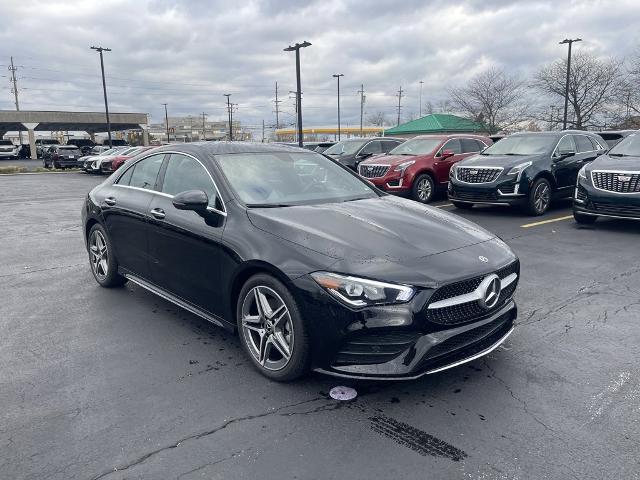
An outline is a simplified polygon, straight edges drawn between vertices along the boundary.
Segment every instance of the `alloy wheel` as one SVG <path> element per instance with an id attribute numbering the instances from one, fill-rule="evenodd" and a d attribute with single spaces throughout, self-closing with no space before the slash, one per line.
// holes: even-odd
<path id="1" fill-rule="evenodd" d="M 418 184 L 417 189 L 418 196 L 421 202 L 425 202 L 429 200 L 431 196 L 432 190 L 431 182 L 427 178 L 423 178 Z"/>
<path id="2" fill-rule="evenodd" d="M 280 296 L 271 288 L 264 286 L 256 286 L 249 291 L 242 302 L 241 318 L 243 334 L 250 353 L 263 368 L 274 371 L 283 369 L 290 361 L 294 346 L 294 338 L 293 323 L 288 308 Z"/>
<path id="3" fill-rule="evenodd" d="M 109 272 L 108 261 L 108 250 L 105 238 L 99 230 L 94 230 L 92 233 L 89 244 L 90 257 L 92 270 L 98 279 L 103 280 L 106 278 Z"/>
<path id="4" fill-rule="evenodd" d="M 549 185 L 545 181 L 539 184 L 534 192 L 534 206 L 537 212 L 540 213 L 544 212 L 548 208 L 550 201 L 551 197 Z"/>

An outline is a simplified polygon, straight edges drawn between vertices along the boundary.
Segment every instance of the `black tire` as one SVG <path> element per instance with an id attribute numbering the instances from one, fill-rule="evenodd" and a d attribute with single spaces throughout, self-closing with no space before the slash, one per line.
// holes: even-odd
<path id="1" fill-rule="evenodd" d="M 306 375 L 310 367 L 310 344 L 308 328 L 303 319 L 296 302 L 291 293 L 282 282 L 268 274 L 261 273 L 253 276 L 244 284 L 237 299 L 236 320 L 239 335 L 242 346 L 254 367 L 262 374 L 268 378 L 277 381 L 284 382 L 296 380 Z M 280 323 L 280 328 L 289 326 L 290 338 L 285 340 L 290 355 L 287 360 L 275 346 L 271 339 L 278 334 L 282 335 L 283 331 L 277 332 L 277 319 L 271 326 L 267 325 L 268 320 L 273 320 L 277 315 L 269 318 L 265 315 L 261 315 L 256 302 L 256 291 L 264 295 L 267 302 L 277 308 L 278 302 L 282 302 L 288 311 L 283 317 L 284 324 Z M 276 359 L 270 369 L 266 364 L 271 361 L 268 353 L 263 364 L 256 356 L 260 357 L 256 344 L 257 339 L 262 339 L 266 333 L 267 342 L 271 341 L 270 352 L 275 353 Z M 250 330 L 243 325 L 243 311 L 247 313 L 251 312 L 253 317 L 258 319 L 246 324 L 255 327 Z M 261 336 L 254 328 L 260 328 L 263 332 Z M 284 362 L 282 366 L 278 367 L 276 362 Z M 278 356 L 282 357 L 279 361 Z"/>
<path id="2" fill-rule="evenodd" d="M 588 225 L 594 224 L 598 217 L 596 216 L 586 215 L 573 211 L 574 220 L 579 224 Z"/>
<path id="3" fill-rule="evenodd" d="M 471 203 L 460 202 L 456 201 L 452 201 L 452 203 L 456 208 L 466 210 L 473 208 L 473 204 Z"/>
<path id="4" fill-rule="evenodd" d="M 543 215 L 548 209 L 551 203 L 553 192 L 550 182 L 545 178 L 539 178 L 532 184 L 525 208 L 526 212 L 530 215 L 535 216 Z"/>
<path id="5" fill-rule="evenodd" d="M 55 161 L 54 159 L 52 162 L 52 167 L 55 169 L 59 169 L 60 167 Z"/>
<path id="6" fill-rule="evenodd" d="M 428 174 L 422 174 L 415 178 L 412 187 L 412 199 L 421 203 L 429 203 L 433 198 L 435 191 L 435 185 L 432 177 Z"/>
<path id="7" fill-rule="evenodd" d="M 94 224 L 90 230 L 87 239 L 87 247 L 91 269 L 94 277 L 100 286 L 107 288 L 123 286 L 127 281 L 126 278 L 118 273 L 118 265 L 110 239 L 106 231 L 103 226 L 99 224 Z M 106 260 L 101 251 L 94 250 L 94 238 L 99 235 L 103 238 L 106 251 Z M 97 254 L 100 254 L 101 260 L 105 260 L 105 263 L 98 266 L 95 260 Z M 106 264 L 106 273 L 104 271 Z"/>

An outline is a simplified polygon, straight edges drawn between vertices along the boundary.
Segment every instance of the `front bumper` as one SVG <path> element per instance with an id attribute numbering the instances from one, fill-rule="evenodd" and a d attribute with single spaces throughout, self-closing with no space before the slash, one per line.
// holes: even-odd
<path id="1" fill-rule="evenodd" d="M 528 197 L 527 192 L 523 191 L 526 185 L 523 181 L 518 182 L 513 179 L 504 179 L 500 177 L 497 181 L 489 183 L 480 183 L 476 184 L 459 182 L 454 179 L 450 180 L 447 191 L 449 199 L 453 201 L 476 204 L 518 206 L 525 204 Z"/>
<path id="2" fill-rule="evenodd" d="M 59 159 L 54 160 L 56 164 L 62 167 L 78 167 L 79 165 L 78 159 L 59 158 Z"/>
<path id="3" fill-rule="evenodd" d="M 585 215 L 627 219 L 640 220 L 640 193 L 630 194 L 623 194 L 605 191 L 597 189 L 589 182 L 581 179 L 578 183 L 574 192 L 573 203 L 574 212 Z"/>
<path id="4" fill-rule="evenodd" d="M 10 151 L 8 152 L 0 152 L 0 158 L 4 159 L 11 158 L 18 158 L 19 154 L 19 152 L 17 151 Z"/>

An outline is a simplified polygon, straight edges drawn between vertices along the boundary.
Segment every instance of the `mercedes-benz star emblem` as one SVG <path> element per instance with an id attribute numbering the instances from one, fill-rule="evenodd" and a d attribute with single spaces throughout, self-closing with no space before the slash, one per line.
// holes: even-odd
<path id="1" fill-rule="evenodd" d="M 486 309 L 492 309 L 497 303 L 501 293 L 501 280 L 495 273 L 486 277 L 482 282 L 478 288 L 481 294 L 481 297 L 478 302 L 480 306 Z"/>
<path id="2" fill-rule="evenodd" d="M 484 256 L 478 256 L 479 260 L 485 263 L 489 262 L 488 261 L 488 258 Z"/>

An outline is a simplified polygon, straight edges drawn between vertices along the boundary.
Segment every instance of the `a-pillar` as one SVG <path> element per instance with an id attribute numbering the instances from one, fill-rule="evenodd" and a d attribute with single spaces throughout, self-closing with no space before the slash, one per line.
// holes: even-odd
<path id="1" fill-rule="evenodd" d="M 145 146 L 149 146 L 149 125 L 140 124 L 141 129 L 143 130 L 142 134 L 143 138 L 143 145 Z"/>
<path id="2" fill-rule="evenodd" d="M 38 126 L 38 123 L 21 123 L 28 131 L 28 135 L 30 150 L 31 159 L 36 160 L 37 158 L 37 153 L 36 149 L 34 129 Z"/>

